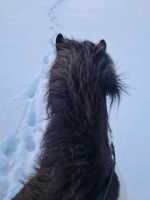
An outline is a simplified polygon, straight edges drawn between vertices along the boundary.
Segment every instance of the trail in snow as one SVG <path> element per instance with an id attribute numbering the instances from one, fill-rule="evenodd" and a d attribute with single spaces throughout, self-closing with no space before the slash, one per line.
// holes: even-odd
<path id="1" fill-rule="evenodd" d="M 64 0 L 59 0 L 53 2 L 49 9 L 48 16 L 49 16 L 51 37 L 49 41 L 50 43 L 50 50 L 47 54 L 42 61 L 43 69 L 41 73 L 33 82 L 26 92 L 22 95 L 25 100 L 25 105 L 23 115 L 18 127 L 16 131 L 9 137 L 3 141 L 0 145 L 0 158 L 1 162 L 0 169 L 0 200 L 9 200 L 21 187 L 20 180 L 23 180 L 24 175 L 26 175 L 30 172 L 33 165 L 36 159 L 36 155 L 38 154 L 42 134 L 46 125 L 46 121 L 44 120 L 46 116 L 45 111 L 45 102 L 44 98 L 46 90 L 49 66 L 53 60 L 55 55 L 53 44 L 54 42 L 54 38 L 56 34 L 55 30 L 57 25 L 57 22 L 55 12 L 57 8 Z"/>

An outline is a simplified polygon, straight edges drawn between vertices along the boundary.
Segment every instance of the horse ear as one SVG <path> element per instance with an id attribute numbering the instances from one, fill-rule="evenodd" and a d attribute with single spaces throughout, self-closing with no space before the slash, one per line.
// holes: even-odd
<path id="1" fill-rule="evenodd" d="M 60 33 L 59 33 L 56 38 L 56 44 L 59 44 L 63 42 L 64 40 L 64 38 L 62 34 Z"/>
<path id="2" fill-rule="evenodd" d="M 107 46 L 106 41 L 102 39 L 97 45 L 96 48 L 99 53 L 101 51 L 106 52 L 106 48 Z"/>

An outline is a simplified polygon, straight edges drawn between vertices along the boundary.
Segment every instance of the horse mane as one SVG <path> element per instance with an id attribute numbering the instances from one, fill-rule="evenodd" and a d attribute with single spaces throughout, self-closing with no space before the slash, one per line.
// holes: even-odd
<path id="1" fill-rule="evenodd" d="M 36 200 L 95 200 L 103 183 L 108 176 L 112 165 L 111 151 L 109 146 L 108 135 L 109 124 L 108 120 L 106 96 L 109 95 L 112 102 L 116 99 L 120 99 L 120 95 L 123 88 L 119 77 L 115 70 L 113 62 L 109 55 L 106 52 L 106 42 L 102 39 L 97 45 L 89 41 L 77 41 L 68 39 L 59 34 L 56 39 L 56 58 L 50 70 L 48 87 L 47 92 L 47 103 L 48 123 L 42 142 L 41 152 L 37 166 L 36 166 L 34 175 L 30 177 L 26 185 L 26 189 L 31 199 Z"/>

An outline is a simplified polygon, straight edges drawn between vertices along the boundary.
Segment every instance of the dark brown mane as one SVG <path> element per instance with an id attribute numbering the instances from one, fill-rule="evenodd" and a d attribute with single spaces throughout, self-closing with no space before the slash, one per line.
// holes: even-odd
<path id="1" fill-rule="evenodd" d="M 43 138 L 40 158 L 36 167 L 34 175 L 29 179 L 20 192 L 14 199 L 43 200 L 95 200 L 98 194 L 102 188 L 110 172 L 112 161 L 111 152 L 108 139 L 108 131 L 109 127 L 106 100 L 106 96 L 109 95 L 112 101 L 116 99 L 116 97 L 120 98 L 120 94 L 122 86 L 114 68 L 113 62 L 106 52 L 106 44 L 103 39 L 96 45 L 88 41 L 80 42 L 64 38 L 60 33 L 56 40 L 56 59 L 50 71 L 47 98 L 47 109 L 49 122 Z M 108 194 L 107 200 L 117 200 L 119 185 L 116 174 L 113 179 L 113 183 Z"/>

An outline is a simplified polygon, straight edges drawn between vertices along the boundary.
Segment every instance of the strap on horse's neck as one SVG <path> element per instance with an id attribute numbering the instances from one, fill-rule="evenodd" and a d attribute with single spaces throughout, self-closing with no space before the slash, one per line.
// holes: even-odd
<path id="1" fill-rule="evenodd" d="M 108 179 L 108 182 L 102 191 L 98 196 L 96 200 L 106 200 L 107 195 L 109 191 L 111 183 L 112 183 L 112 181 L 115 170 L 116 159 L 115 154 L 115 149 L 113 143 L 111 144 L 111 148 L 113 159 L 113 161 L 111 169 L 110 175 Z"/>

